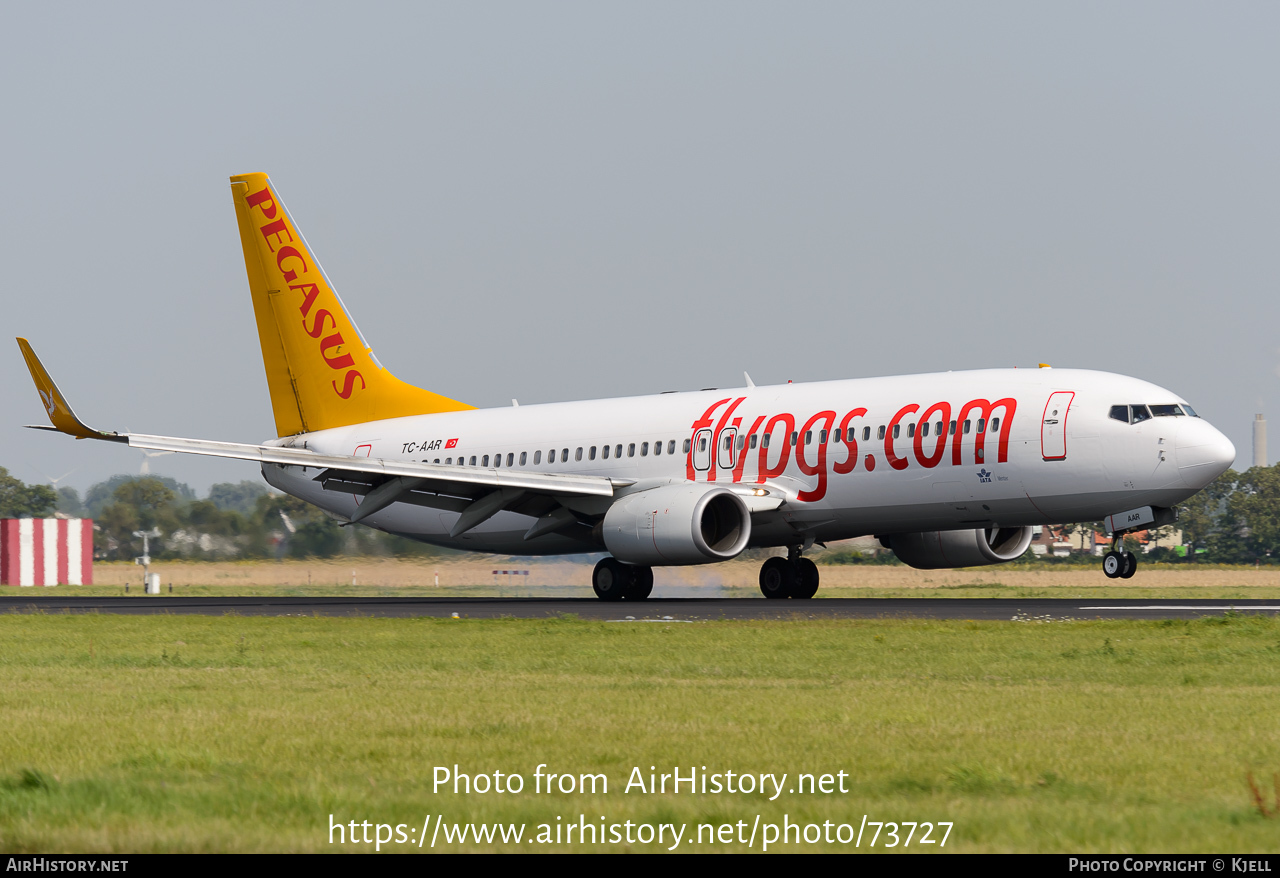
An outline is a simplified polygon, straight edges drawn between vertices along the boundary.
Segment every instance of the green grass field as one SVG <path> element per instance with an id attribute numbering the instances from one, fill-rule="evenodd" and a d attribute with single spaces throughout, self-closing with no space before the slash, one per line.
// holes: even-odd
<path id="1" fill-rule="evenodd" d="M 367 850 L 367 845 L 328 845 L 329 818 L 420 827 L 426 814 L 452 822 L 519 822 L 530 826 L 522 844 L 457 843 L 444 849 L 552 849 L 532 842 L 535 824 L 588 820 L 688 823 L 684 850 L 741 850 L 745 844 L 690 843 L 698 823 L 802 822 L 954 821 L 945 851 L 1275 852 L 1280 849 L 1280 819 L 1260 816 L 1245 778 L 1250 771 L 1269 789 L 1280 759 L 1280 620 L 1233 615 L 1190 622 L 951 623 L 922 621 L 602 623 L 580 621 L 7 615 L 0 617 L 0 850 L 12 852 L 279 851 Z M 845 794 L 624 794 L 632 767 L 787 774 L 848 772 Z M 528 784 L 523 794 L 432 794 L 433 767 L 455 765 L 469 773 L 519 772 Z M 533 771 L 542 762 L 550 772 L 606 774 L 608 794 L 533 793 Z M 664 849 L 640 844 L 570 847 L 575 850 Z M 773 848 L 823 850 L 821 844 Z"/>

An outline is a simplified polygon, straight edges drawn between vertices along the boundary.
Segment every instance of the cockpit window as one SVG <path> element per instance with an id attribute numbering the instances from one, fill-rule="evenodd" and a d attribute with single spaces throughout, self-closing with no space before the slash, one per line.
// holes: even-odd
<path id="1" fill-rule="evenodd" d="M 1192 417 L 1198 418 L 1199 416 L 1192 408 L 1192 407 L 1184 403 L 1182 407 L 1186 414 Z"/>
<path id="2" fill-rule="evenodd" d="M 1127 424 L 1129 421 L 1129 407 L 1126 405 L 1115 405 L 1110 408 L 1110 413 L 1109 417 Z"/>
<path id="3" fill-rule="evenodd" d="M 1162 405 L 1152 405 L 1150 408 L 1154 417 L 1182 416 L 1183 412 L 1180 406 L 1176 404 L 1164 404 Z"/>
<path id="4" fill-rule="evenodd" d="M 1150 410 L 1144 405 L 1131 405 L 1131 423 L 1135 424 L 1140 423 L 1151 418 Z"/>

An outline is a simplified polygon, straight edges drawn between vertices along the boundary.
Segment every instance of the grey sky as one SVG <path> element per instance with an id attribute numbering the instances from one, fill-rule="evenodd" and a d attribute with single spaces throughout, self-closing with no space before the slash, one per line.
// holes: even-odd
<path id="1" fill-rule="evenodd" d="M 1247 466 L 1254 411 L 1280 421 L 1280 315 L 1277 303 L 1280 5 L 1259 3 L 645 4 L 7 4 L 0 39 L 6 191 L 0 209 L 4 336 L 28 335 L 82 418 L 102 428 L 246 441 L 271 437 L 272 424 L 227 177 L 261 169 L 274 181 L 379 358 L 401 378 L 476 405 L 491 406 L 738 384 L 745 368 L 758 383 L 1046 363 L 1128 373 L 1175 389 L 1229 436 Z M 20 429 L 45 419 L 15 343 L 5 340 L 0 463 L 29 482 L 77 468 L 64 483 L 82 488 L 115 472 L 137 472 L 141 452 Z M 167 456 L 151 467 L 204 490 L 213 482 L 259 477 L 252 464 Z"/>

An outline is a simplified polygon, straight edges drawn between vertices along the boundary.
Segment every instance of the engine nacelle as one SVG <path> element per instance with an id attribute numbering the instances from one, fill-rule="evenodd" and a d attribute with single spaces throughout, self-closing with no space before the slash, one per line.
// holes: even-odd
<path id="1" fill-rule="evenodd" d="M 1032 527 L 1026 526 L 1018 528 L 991 528 L 899 534 L 880 539 L 903 562 L 917 569 L 931 569 L 980 566 L 1009 562 L 1021 556 L 1029 546 L 1033 536 Z"/>
<path id="2" fill-rule="evenodd" d="M 750 513 L 743 499 L 724 487 L 703 485 L 675 484 L 644 491 L 618 499 L 607 511 L 601 527 L 603 540 L 610 553 L 620 561 L 640 565 L 657 566 L 701 564 L 731 559 L 746 548 L 751 532 Z"/>

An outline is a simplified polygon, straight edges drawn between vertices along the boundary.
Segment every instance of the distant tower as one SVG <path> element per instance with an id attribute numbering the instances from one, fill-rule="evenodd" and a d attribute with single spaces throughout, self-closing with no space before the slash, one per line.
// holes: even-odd
<path id="1" fill-rule="evenodd" d="M 1266 422 L 1263 414 L 1257 414 L 1253 423 L 1253 458 L 1252 465 L 1256 467 L 1267 467 L 1267 450 Z"/>

